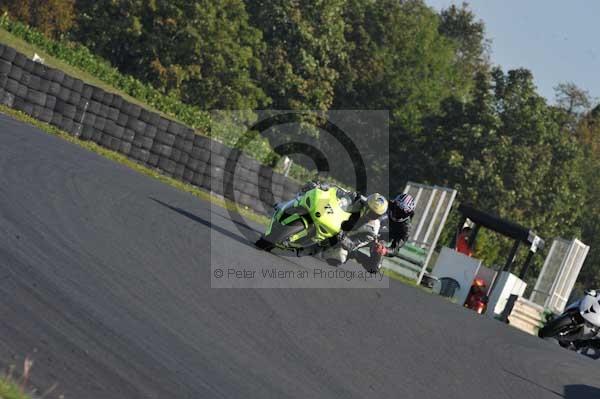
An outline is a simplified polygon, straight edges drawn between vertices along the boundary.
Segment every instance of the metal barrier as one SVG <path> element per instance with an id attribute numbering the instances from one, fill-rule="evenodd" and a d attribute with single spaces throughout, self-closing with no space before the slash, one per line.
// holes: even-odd
<path id="1" fill-rule="evenodd" d="M 412 182 L 408 182 L 403 192 L 412 195 L 415 199 L 416 205 L 415 214 L 412 221 L 413 227 L 409 237 L 409 243 L 420 248 L 424 249 L 426 253 L 421 265 L 421 270 L 417 279 L 417 284 L 420 284 L 429 262 L 433 253 L 442 230 L 456 196 L 457 191 L 453 189 L 436 186 L 429 186 Z"/>

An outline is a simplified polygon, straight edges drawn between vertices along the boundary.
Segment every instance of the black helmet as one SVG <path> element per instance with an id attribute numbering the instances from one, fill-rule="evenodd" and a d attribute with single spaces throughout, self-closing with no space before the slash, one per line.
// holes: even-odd
<path id="1" fill-rule="evenodd" d="M 389 218 L 393 221 L 398 222 L 406 220 L 414 215 L 415 207 L 415 202 L 413 198 L 410 194 L 400 194 L 391 201 L 390 200 L 389 213 Z"/>

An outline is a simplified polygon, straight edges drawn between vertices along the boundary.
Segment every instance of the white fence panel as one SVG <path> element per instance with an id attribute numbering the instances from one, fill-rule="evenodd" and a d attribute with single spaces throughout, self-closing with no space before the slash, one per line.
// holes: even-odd
<path id="1" fill-rule="evenodd" d="M 420 247 L 426 250 L 426 256 L 420 273 L 417 282 L 420 283 L 432 255 L 457 193 L 454 189 L 436 186 L 429 186 L 412 182 L 409 182 L 406 186 L 404 192 L 412 195 L 415 199 L 416 205 L 415 214 L 412 221 L 413 227 L 409 239 L 409 243 Z"/>
<path id="2" fill-rule="evenodd" d="M 554 241 L 549 252 L 530 298 L 531 301 L 556 313 L 562 313 L 567 303 L 569 297 L 589 250 L 589 246 L 576 239 L 569 241 L 557 237 Z"/>

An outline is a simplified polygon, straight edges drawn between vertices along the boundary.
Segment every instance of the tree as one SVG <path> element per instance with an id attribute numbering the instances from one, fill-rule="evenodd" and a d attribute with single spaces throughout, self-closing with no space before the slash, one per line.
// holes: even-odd
<path id="1" fill-rule="evenodd" d="M 590 110 L 591 104 L 591 99 L 588 91 L 580 88 L 572 82 L 568 82 L 566 83 L 561 83 L 554 88 L 555 92 L 556 100 L 558 106 L 566 110 L 570 114 L 579 114 Z"/>
<path id="2" fill-rule="evenodd" d="M 574 134 L 578 128 L 578 125 L 583 116 L 589 111 L 592 101 L 588 92 L 578 87 L 572 82 L 558 84 L 555 88 L 556 111 L 560 116 L 560 122 L 561 128 L 565 129 L 569 134 Z"/>
<path id="3" fill-rule="evenodd" d="M 395 192 L 410 178 L 416 178 L 424 174 L 419 159 L 423 143 L 427 141 L 427 134 L 423 129 L 423 118 L 438 113 L 443 100 L 454 94 L 462 96 L 464 91 L 455 91 L 457 78 L 454 53 L 455 48 L 451 41 L 439 33 L 439 16 L 419 0 L 383 0 L 379 1 L 349 0 L 343 14 L 345 25 L 344 35 L 348 44 L 348 56 L 338 61 L 336 69 L 341 73 L 336 85 L 333 109 L 386 109 L 390 111 L 390 141 L 387 147 L 380 150 L 390 152 L 390 191 Z M 370 134 L 367 126 L 364 134 Z"/>
<path id="4" fill-rule="evenodd" d="M 73 27 L 75 20 L 75 11 L 74 6 L 75 0 L 22 0 L 18 1 L 4 0 L 0 0 L 0 10 L 5 11 L 15 18 L 27 24 L 36 28 L 46 35 L 53 37 L 57 37 L 67 32 Z"/>
<path id="5" fill-rule="evenodd" d="M 473 99 L 465 103 L 452 98 L 444 103 L 441 115 L 426 120 L 426 128 L 432 132 L 431 137 L 421 148 L 427 173 L 423 176 L 429 182 L 457 188 L 460 194 L 459 200 L 471 202 L 480 208 L 496 213 L 500 216 L 535 229 L 542 236 L 550 239 L 560 235 L 571 237 L 579 232 L 579 221 L 585 197 L 585 188 L 582 177 L 583 151 L 572 136 L 565 135 L 559 124 L 555 109 L 548 106 L 543 98 L 536 93 L 531 72 L 522 69 L 514 70 L 504 74 L 499 68 L 487 73 L 479 73 L 476 78 Z M 497 264 L 508 249 L 499 250 L 504 244 L 497 239 L 494 246 L 488 241 L 478 254 L 489 264 Z"/>
<path id="6" fill-rule="evenodd" d="M 585 167 L 583 171 L 586 194 L 586 200 L 578 223 L 582 230 L 582 241 L 591 246 L 578 281 L 579 288 L 590 288 L 600 286 L 600 201 L 600 177 L 597 172 L 600 168 L 600 107 L 597 106 L 590 111 L 582 115 L 576 127 L 574 134 L 585 151 Z"/>
<path id="7" fill-rule="evenodd" d="M 350 43 L 349 54 L 338 67 L 342 74 L 337 86 L 335 108 L 354 108 L 391 109 L 393 127 L 410 131 L 419 131 L 421 118 L 425 115 L 436 112 L 442 99 L 450 96 L 454 79 L 453 58 L 453 48 L 449 42 L 438 33 L 438 16 L 421 1 L 410 0 L 406 1 L 386 0 L 374 2 L 362 0 L 355 0 L 348 3 L 344 16 L 346 20 L 346 40 Z"/>
<path id="8" fill-rule="evenodd" d="M 471 79 L 477 71 L 485 71 L 488 67 L 488 53 L 489 43 L 485 36 L 485 28 L 484 23 L 480 20 L 476 20 L 475 16 L 466 3 L 464 3 L 459 7 L 453 5 L 441 11 L 440 14 L 439 33 L 450 39 L 456 46 L 455 56 L 459 71 L 463 76 L 465 80 L 460 83 L 465 84 L 471 83 Z"/>
<path id="9" fill-rule="evenodd" d="M 260 77 L 262 86 L 273 101 L 273 107 L 277 109 L 316 110 L 328 110 L 333 103 L 334 87 L 339 73 L 334 67 L 335 60 L 345 59 L 344 21 L 341 16 L 346 0 L 299 0 L 295 1 L 279 0 L 246 1 L 251 18 L 252 24 L 261 30 L 267 47 L 262 54 L 264 68 Z"/>
<path id="10" fill-rule="evenodd" d="M 244 3 L 240 0 L 217 1 L 213 0 L 155 0 L 148 2 L 140 0 L 80 0 L 78 4 L 80 15 L 79 27 L 74 36 L 96 52 L 108 59 L 122 71 L 149 82 L 166 93 L 177 95 L 185 102 L 201 106 L 205 109 L 254 109 L 266 104 L 268 99 L 255 80 L 261 68 L 261 64 L 257 55 L 263 47 L 260 32 L 249 25 Z"/>

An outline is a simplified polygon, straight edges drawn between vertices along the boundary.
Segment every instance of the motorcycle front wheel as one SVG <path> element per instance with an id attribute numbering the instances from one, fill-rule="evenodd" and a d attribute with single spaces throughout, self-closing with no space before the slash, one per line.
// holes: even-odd
<path id="1" fill-rule="evenodd" d="M 578 327 L 580 323 L 575 320 L 575 314 L 570 312 L 562 315 L 557 318 L 552 320 L 545 324 L 543 328 L 538 331 L 538 336 L 541 338 L 549 338 L 553 337 L 558 338 L 559 334 Z"/>
<path id="2" fill-rule="evenodd" d="M 280 224 L 274 225 L 270 233 L 271 234 L 261 236 L 255 243 L 255 246 L 260 249 L 264 250 L 268 252 L 275 248 L 276 244 L 284 241 L 290 237 L 300 232 L 305 229 L 305 225 L 302 221 L 298 219 L 286 225 Z"/>

